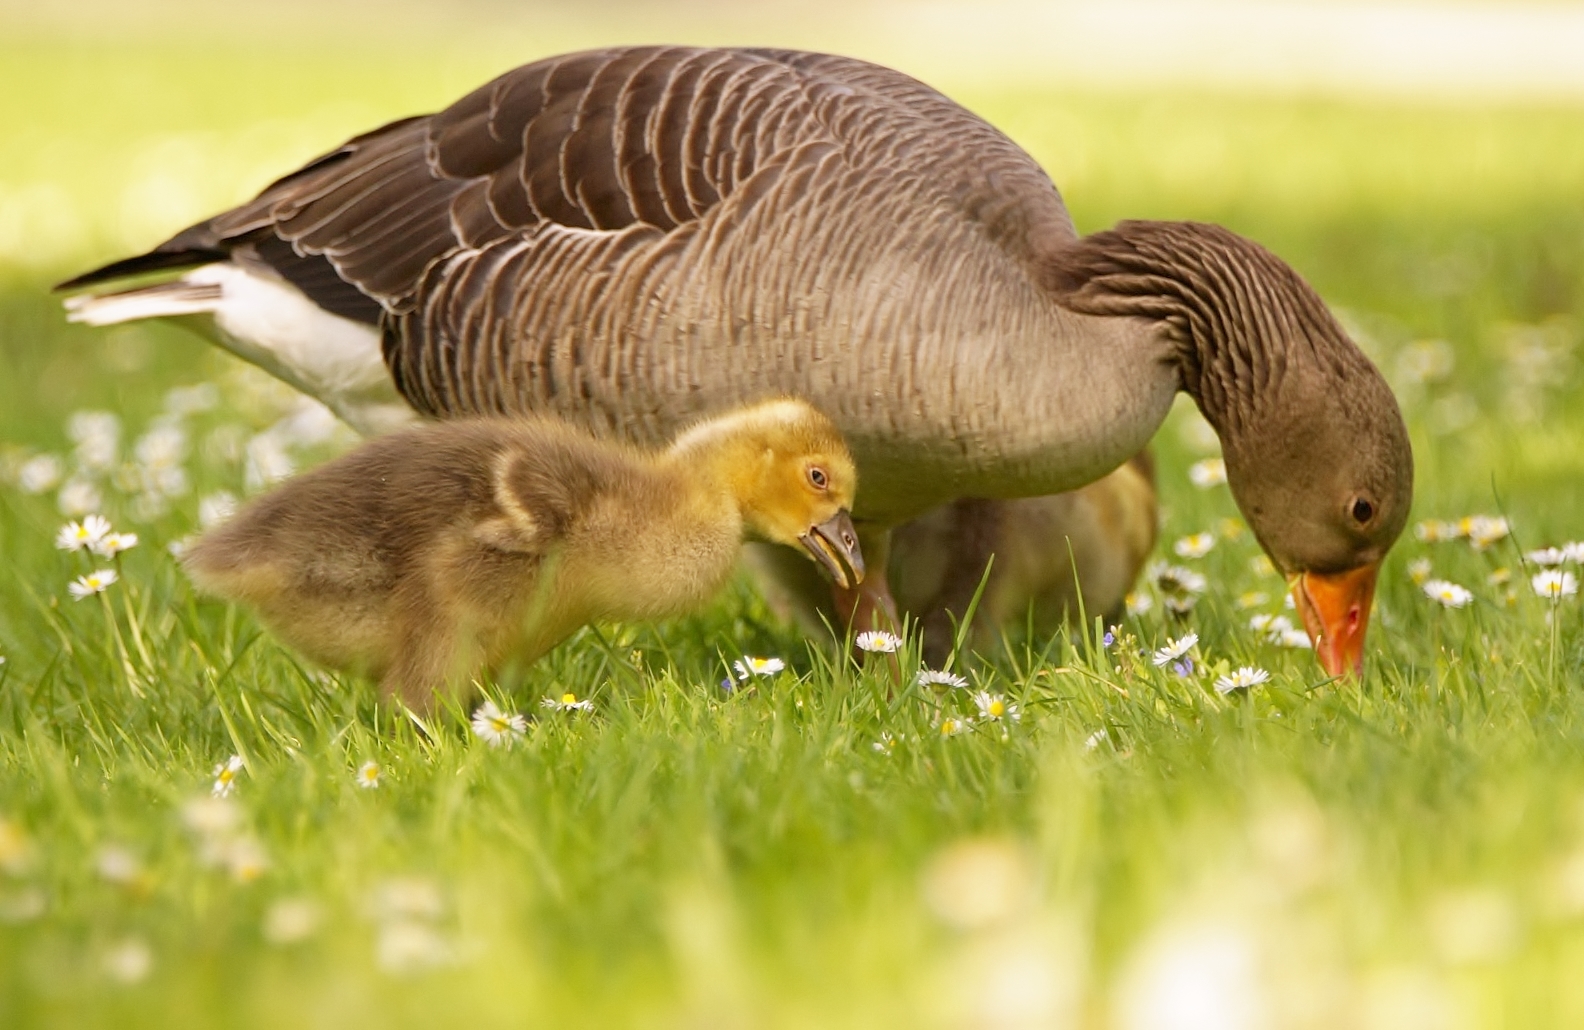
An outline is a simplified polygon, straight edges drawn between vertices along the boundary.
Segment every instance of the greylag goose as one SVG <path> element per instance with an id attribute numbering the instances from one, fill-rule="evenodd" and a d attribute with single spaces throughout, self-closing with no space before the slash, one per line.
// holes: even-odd
<path id="1" fill-rule="evenodd" d="M 937 668 L 951 652 L 957 627 L 967 616 L 977 593 L 970 639 L 977 648 L 990 648 L 999 643 L 1001 630 L 1028 627 L 1043 636 L 1082 613 L 1114 622 L 1122 616 L 1125 600 L 1157 539 L 1157 506 L 1152 459 L 1146 451 L 1094 483 L 1072 491 L 1049 496 L 1006 500 L 964 498 L 942 506 L 893 529 L 887 574 L 899 613 L 922 630 L 923 656 Z M 815 634 L 839 625 L 828 584 L 786 549 L 751 543 L 745 553 L 773 609 Z"/>
<path id="2" fill-rule="evenodd" d="M 321 665 L 380 678 L 383 692 L 420 711 L 431 709 L 440 690 L 454 690 L 478 669 L 510 657 L 531 662 L 589 621 L 663 618 L 698 606 L 720 588 L 735 566 L 744 535 L 803 548 L 836 583 L 851 589 L 863 578 L 864 566 L 849 513 L 857 482 L 851 457 L 832 423 L 803 401 L 779 399 L 710 418 L 687 430 L 663 452 L 648 454 L 550 420 L 464 419 L 382 435 L 254 500 L 185 550 L 181 561 L 199 589 L 253 606 L 272 631 Z"/>
<path id="3" fill-rule="evenodd" d="M 1297 273 L 1258 244 L 1212 224 L 1130 221 L 1080 239 L 1052 182 L 1026 153 L 982 120 L 911 77 L 854 59 L 782 50 L 627 46 L 542 60 L 507 73 L 434 115 L 401 120 L 357 137 L 269 186 L 254 200 L 193 226 L 146 254 L 110 264 L 61 285 L 72 290 L 150 271 L 187 270 L 172 281 L 69 302 L 77 320 L 102 323 L 161 314 L 207 320 L 224 344 L 326 402 L 355 425 L 375 429 L 405 402 L 426 416 L 543 412 L 574 420 L 602 433 L 654 444 L 697 416 L 765 396 L 806 396 L 845 433 L 865 483 L 855 516 L 871 567 L 886 569 L 889 529 L 956 498 L 1019 498 L 1067 491 L 1099 478 L 1145 446 L 1179 390 L 1189 393 L 1221 438 L 1232 493 L 1271 560 L 1287 576 L 1322 665 L 1333 675 L 1359 668 L 1377 570 L 1405 523 L 1412 495 L 1412 454 L 1397 404 L 1382 377 Z M 854 624 L 882 621 L 894 608 L 883 574 L 837 602 Z"/>

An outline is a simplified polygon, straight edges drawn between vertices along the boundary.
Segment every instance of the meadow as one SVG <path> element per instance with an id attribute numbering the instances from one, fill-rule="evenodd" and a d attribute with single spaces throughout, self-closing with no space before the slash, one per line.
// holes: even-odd
<path id="1" fill-rule="evenodd" d="M 434 108 L 511 63 L 502 44 L 424 64 L 409 52 L 233 44 L 38 38 L 0 43 L 5 75 L 32 88 L 0 92 L 0 1027 L 487 1026 L 1325 1028 L 1569 1027 L 1584 1022 L 1584 601 L 1536 592 L 1547 548 L 1584 540 L 1584 193 L 1584 111 L 1575 106 L 1093 91 L 978 81 L 941 85 L 1025 145 L 1051 172 L 1086 232 L 1128 216 L 1215 220 L 1264 242 L 1309 278 L 1393 381 L 1411 428 L 1417 461 L 1415 524 L 1386 562 L 1363 682 L 1327 682 L 1309 652 L 1270 639 L 1284 599 L 1223 486 L 1189 481 L 1215 443 L 1187 404 L 1158 436 L 1163 560 L 1205 578 L 1194 604 L 1148 580 L 1127 622 L 1041 639 L 1014 630 L 995 653 L 954 656 L 966 689 L 920 688 L 911 644 L 892 662 L 838 657 L 774 619 L 744 580 L 699 615 L 658 626 L 592 626 L 530 671 L 485 686 L 488 698 L 525 723 L 497 747 L 452 708 L 428 737 L 361 682 L 324 675 L 270 640 L 244 612 L 193 595 L 170 548 L 274 477 L 332 455 L 352 437 L 287 391 L 175 326 L 94 330 L 66 324 L 48 285 L 93 263 L 145 247 L 380 119 Z M 112 558 L 57 546 L 60 528 L 95 513 L 138 541 Z M 1193 631 L 1192 669 L 1157 667 L 1152 652 Z M 1226 694 L 1215 683 L 1241 665 L 1268 670 L 1268 682 Z M 740 679 L 733 665 L 748 656 L 783 659 L 784 671 Z M 97 593 L 70 590 L 76 578 L 110 567 L 119 577 Z M 1215 537 L 1203 557 L 1179 557 L 1175 543 L 1198 532 Z M 976 691 L 1017 709 L 982 718 Z M 1554 582 L 1584 575 L 1575 547 Z M 550 707 L 569 692 L 589 708 Z"/>

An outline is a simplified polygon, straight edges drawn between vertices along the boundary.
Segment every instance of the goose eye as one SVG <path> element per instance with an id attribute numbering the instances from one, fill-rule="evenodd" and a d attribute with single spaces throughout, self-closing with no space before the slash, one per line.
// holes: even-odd
<path id="1" fill-rule="evenodd" d="M 821 468 L 817 466 L 809 467 L 807 475 L 810 483 L 815 489 L 823 491 L 829 488 L 829 481 L 827 473 Z"/>
<path id="2" fill-rule="evenodd" d="M 1368 523 L 1374 515 L 1374 508 L 1370 501 L 1361 497 L 1353 500 L 1350 511 L 1353 519 L 1360 524 Z"/>

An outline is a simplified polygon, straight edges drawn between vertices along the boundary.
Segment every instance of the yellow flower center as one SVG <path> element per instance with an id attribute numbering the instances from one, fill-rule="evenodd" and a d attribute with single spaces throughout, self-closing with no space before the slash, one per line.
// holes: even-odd
<path id="1" fill-rule="evenodd" d="M 988 711 L 991 716 L 998 718 L 1005 714 L 1006 707 L 1003 701 L 996 700 L 991 702 L 988 707 Z"/>
<path id="2" fill-rule="evenodd" d="M 577 701 L 576 694 L 569 692 L 562 694 L 561 703 L 568 706 L 575 704 Z"/>

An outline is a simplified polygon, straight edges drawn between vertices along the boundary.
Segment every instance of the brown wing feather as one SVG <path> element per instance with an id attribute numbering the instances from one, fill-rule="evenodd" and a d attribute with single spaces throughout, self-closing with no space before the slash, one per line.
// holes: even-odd
<path id="1" fill-rule="evenodd" d="M 289 246 L 291 274 L 316 300 L 367 316 L 333 281 L 350 284 L 384 309 L 386 359 L 403 393 L 421 410 L 438 414 L 532 409 L 551 397 L 585 399 L 645 376 L 685 383 L 689 358 L 661 371 L 651 355 L 611 344 L 682 318 L 732 340 L 753 319 L 796 329 L 812 318 L 806 297 L 821 297 L 827 316 L 880 329 L 863 308 L 878 287 L 869 268 L 878 253 L 909 266 L 902 278 L 920 292 L 912 308 L 933 318 L 947 301 L 924 280 L 956 261 L 979 260 L 984 269 L 1021 265 L 1074 236 L 1060 199 L 1039 167 L 1001 134 L 941 95 L 903 74 L 850 59 L 789 51 L 642 47 L 567 54 L 510 71 L 434 115 L 396 122 L 356 138 L 267 188 L 258 198 L 174 237 L 195 253 L 247 246 L 266 262 L 287 248 L 258 245 L 266 236 Z"/>

